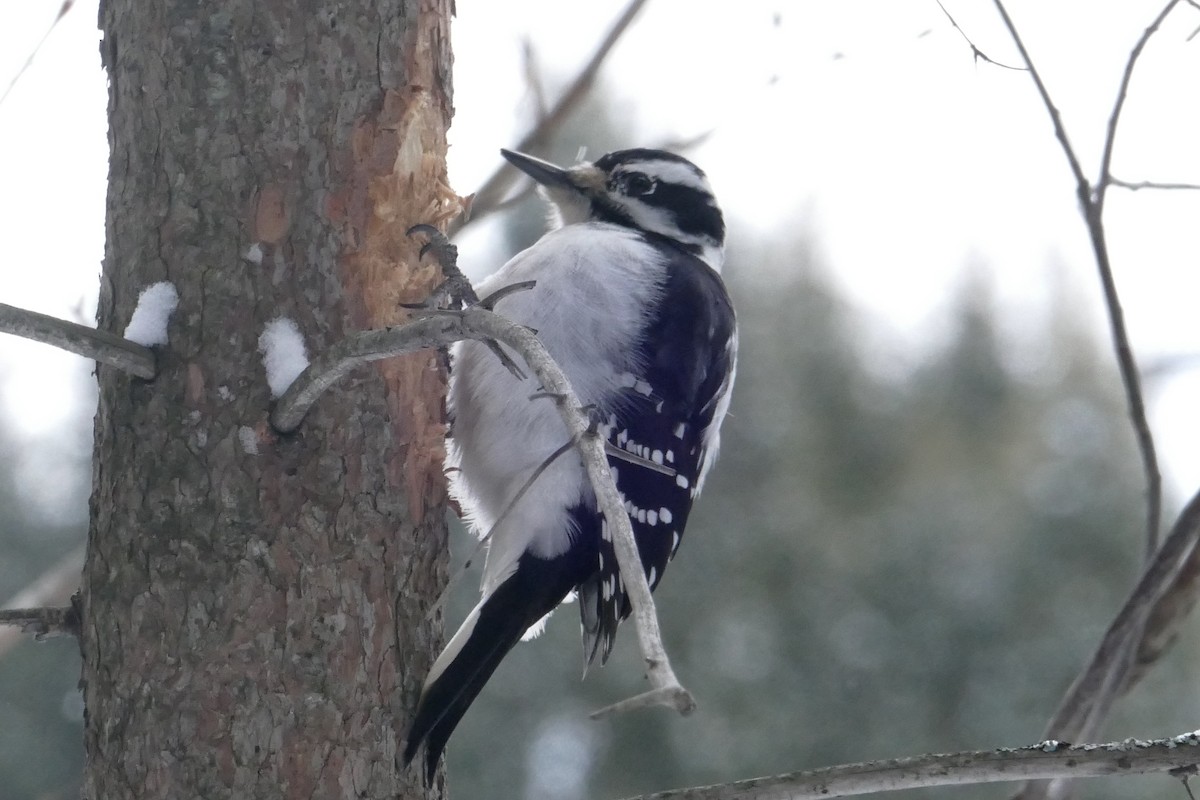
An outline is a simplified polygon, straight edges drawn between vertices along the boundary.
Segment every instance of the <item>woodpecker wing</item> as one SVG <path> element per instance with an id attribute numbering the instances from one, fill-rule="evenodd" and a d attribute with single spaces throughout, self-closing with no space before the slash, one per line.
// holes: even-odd
<path id="1" fill-rule="evenodd" d="M 680 250 L 670 247 L 664 297 L 641 342 L 643 368 L 638 376 L 626 376 L 626 387 L 603 427 L 611 445 L 676 471 L 674 477 L 610 456 L 619 490 L 626 505 L 648 583 L 653 591 L 678 547 L 692 506 L 718 445 L 718 430 L 726 410 L 736 362 L 736 335 L 734 311 L 720 277 L 703 262 Z M 611 652 L 617 626 L 631 611 L 617 563 L 610 532 L 597 514 L 580 526 L 600 527 L 599 573 L 580 589 L 585 655 L 590 664 L 598 651 L 604 664 Z"/>

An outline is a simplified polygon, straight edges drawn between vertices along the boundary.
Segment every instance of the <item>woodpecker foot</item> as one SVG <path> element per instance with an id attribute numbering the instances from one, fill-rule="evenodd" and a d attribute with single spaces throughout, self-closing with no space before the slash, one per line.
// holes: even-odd
<path id="1" fill-rule="evenodd" d="M 599 436 L 602 423 L 598 406 L 595 404 L 586 404 L 579 409 L 581 413 L 587 416 L 588 420 L 588 427 L 586 431 L 586 435 L 591 436 Z"/>
<path id="2" fill-rule="evenodd" d="M 418 258 L 423 258 L 427 253 L 432 251 L 437 262 L 442 269 L 445 278 L 434 290 L 431 294 L 434 299 L 447 295 L 451 309 L 479 304 L 479 300 L 470 282 L 457 266 L 458 253 L 457 248 L 439 229 L 427 224 L 418 224 L 408 229 L 405 234 L 411 238 L 418 233 L 428 237 L 429 241 L 421 247 Z M 433 306 L 441 305 L 434 301 Z"/>

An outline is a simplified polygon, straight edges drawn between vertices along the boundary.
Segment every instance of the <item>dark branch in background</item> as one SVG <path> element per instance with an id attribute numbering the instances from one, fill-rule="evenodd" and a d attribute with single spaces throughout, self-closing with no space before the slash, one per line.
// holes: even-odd
<path id="1" fill-rule="evenodd" d="M 1125 67 L 1111 114 L 1108 121 L 1104 146 L 1094 200 L 1097 219 L 1100 217 L 1111 178 L 1111 167 L 1117 130 L 1120 118 L 1127 96 L 1129 87 L 1135 67 L 1147 43 L 1180 0 L 1170 0 L 1141 35 L 1130 54 Z"/>
<path id="2" fill-rule="evenodd" d="M 1158 190 L 1200 190 L 1200 184 L 1172 182 L 1141 181 L 1135 182 L 1127 181 L 1109 176 L 1107 183 L 1112 186 L 1133 191 L 1145 189 Z"/>
<path id="3" fill-rule="evenodd" d="M 1131 349 L 1109 256 L 1103 220 L 1105 193 L 1112 180 L 1111 167 L 1117 130 L 1133 72 L 1148 41 L 1180 0 L 1170 0 L 1138 39 L 1127 61 L 1108 122 L 1097 183 L 1093 186 L 1084 173 L 1056 106 L 1002 1 L 993 1 L 1035 84 L 1053 124 L 1056 135 L 1076 181 L 1076 191 L 1095 256 L 1109 317 L 1111 335 L 1147 485 L 1145 545 L 1145 572 L 1084 671 L 1075 680 L 1050 723 L 1046 736 L 1076 741 L 1095 738 L 1115 699 L 1132 685 L 1165 648 L 1181 618 L 1192 606 L 1181 597 L 1190 586 L 1178 583 L 1182 576 L 1196 576 L 1197 570 L 1183 568 L 1195 551 L 1200 497 L 1192 501 L 1178 519 L 1166 544 L 1159 550 L 1159 529 L 1161 522 L 1161 479 L 1152 435 L 1148 425 L 1137 366 Z M 1069 784 L 1066 780 L 1028 783 L 1020 795 L 1023 800 L 1065 797 Z M 1147 619 L 1154 619 L 1154 631 L 1147 627 Z"/>
<path id="4" fill-rule="evenodd" d="M 51 34 L 63 18 L 73 7 L 74 0 L 64 0 L 57 14 L 41 38 L 33 48 L 24 62 L 8 83 L 4 91 L 0 96 L 0 105 L 6 100 L 14 87 L 32 64 L 37 55 Z"/>
<path id="5" fill-rule="evenodd" d="M 952 26 L 959 34 L 968 45 L 976 62 L 983 61 L 998 67 L 1015 71 L 1025 71 L 1025 68 L 1009 65 L 999 62 L 985 54 L 980 48 L 978 48 L 949 12 L 940 0 L 937 0 L 937 4 Z M 921 36 L 926 35 L 923 32 Z"/>
<path id="6" fill-rule="evenodd" d="M 1117 128 L 1132 75 L 1145 44 L 1180 0 L 1170 0 L 1138 40 L 1128 59 L 1109 120 L 1097 186 L 1093 187 L 1083 171 L 1062 122 L 1060 114 L 1001 0 L 993 0 L 1029 71 L 1053 123 L 1056 134 L 1076 180 L 1078 197 L 1094 252 L 1108 310 L 1112 340 L 1140 453 L 1147 486 L 1146 537 L 1146 560 L 1150 559 L 1157 548 L 1161 513 L 1161 479 L 1153 440 L 1148 423 L 1136 364 L 1130 345 L 1109 256 L 1103 220 L 1103 208 Z"/>
<path id="7" fill-rule="evenodd" d="M 512 148 L 522 152 L 535 152 L 544 147 L 569 116 L 586 97 L 595 82 L 597 74 L 610 53 L 646 4 L 648 0 L 632 0 L 617 19 L 590 59 L 551 109 L 539 119 L 537 125 Z M 503 198 L 520 174 L 515 168 L 506 164 L 494 172 L 474 195 L 468 206 L 469 210 L 466 218 L 461 217 L 451 224 L 449 235 L 453 235 L 468 223 L 476 221 L 497 209 Z"/>
<path id="8" fill-rule="evenodd" d="M 1184 779 L 1196 773 L 1196 764 L 1200 757 L 1200 731 L 1165 739 L 1073 746 L 1051 741 L 1023 748 L 930 755 L 822 768 L 719 785 L 665 791 L 626 800 L 813 800 L 937 786 L 978 784 L 1022 780 L 1164 773 Z"/>
<path id="9" fill-rule="evenodd" d="M 536 117 L 539 123 L 547 116 L 548 110 L 545 87 L 541 77 L 536 55 L 532 42 L 526 37 L 522 42 L 522 69 L 526 83 L 533 98 L 536 111 Z"/>
<path id="10" fill-rule="evenodd" d="M 553 361 L 534 332 L 478 306 L 461 311 L 428 311 L 429 315 L 400 327 L 360 332 L 337 343 L 309 365 L 281 397 L 271 415 L 271 424 L 283 434 L 295 430 L 319 395 L 358 365 L 423 349 L 447 346 L 462 339 L 499 342 L 521 355 L 559 411 L 570 438 L 579 454 L 611 533 L 621 574 L 631 605 L 639 643 L 652 689 L 620 704 L 620 710 L 651 705 L 667 705 L 684 714 L 692 712 L 696 702 L 674 675 L 661 638 L 654 603 L 643 571 L 627 513 L 614 483 L 602 439 L 594 432 L 592 424 L 560 368 Z"/>
<path id="11" fill-rule="evenodd" d="M 153 379 L 156 373 L 155 355 L 151 349 L 104 331 L 0 303 L 0 333 L 7 333 L 48 344 L 95 360 L 145 379 Z"/>
<path id="12" fill-rule="evenodd" d="M 1107 714 L 1113 701 L 1137 681 L 1130 672 L 1134 655 L 1133 645 L 1141 640 L 1148 620 L 1161 599 L 1166 597 L 1195 550 L 1200 533 L 1200 492 L 1183 509 L 1167 539 L 1132 591 L 1121 610 L 1111 624 L 1089 663 L 1071 686 L 1047 728 L 1065 735 L 1075 735 L 1096 729 Z M 1111 669 L 1113 662 L 1121 662 L 1121 670 Z M 1139 679 L 1144 672 L 1136 673 Z"/>

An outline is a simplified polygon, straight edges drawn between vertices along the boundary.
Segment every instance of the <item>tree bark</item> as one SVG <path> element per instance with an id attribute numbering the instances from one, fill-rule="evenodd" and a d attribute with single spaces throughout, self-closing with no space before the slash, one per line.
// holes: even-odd
<path id="1" fill-rule="evenodd" d="M 265 323 L 281 313 L 296 320 L 313 352 L 349 333 L 398 321 L 397 302 L 421 300 L 440 279 L 436 266 L 422 265 L 403 231 L 419 222 L 443 224 L 459 207 L 444 175 L 445 131 L 451 118 L 449 20 L 452 0 L 392 0 L 383 3 L 105 0 L 101 7 L 102 52 L 110 83 L 110 173 L 106 250 L 98 314 L 100 328 L 120 333 L 131 316 L 139 290 L 155 281 L 171 280 L 180 296 L 156 379 L 149 383 L 101 366 L 88 551 L 82 594 L 87 767 L 84 794 L 91 798 L 422 798 L 441 794 L 396 761 L 419 685 L 440 642 L 441 623 L 426 612 L 444 583 L 443 374 L 436 354 L 423 353 L 364 369 L 323 397 L 295 436 L 277 436 L 266 421 L 270 402 L 257 341 Z"/>

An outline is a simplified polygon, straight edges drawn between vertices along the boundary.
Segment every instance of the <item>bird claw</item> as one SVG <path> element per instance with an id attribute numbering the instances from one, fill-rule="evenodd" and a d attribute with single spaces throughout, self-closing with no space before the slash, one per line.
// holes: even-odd
<path id="1" fill-rule="evenodd" d="M 536 282 L 530 281 L 521 282 L 502 288 L 481 302 L 470 282 L 457 266 L 458 249 L 443 233 L 432 225 L 418 224 L 408 229 L 405 234 L 410 237 L 419 234 L 429 237 L 429 241 L 419 249 L 419 259 L 432 250 L 445 276 L 444 280 L 435 288 L 426 302 L 419 304 L 401 304 L 401 307 L 420 312 L 437 313 L 444 310 L 436 299 L 446 295 L 450 309 L 478 306 L 491 311 L 497 301 L 511 293 L 532 288 Z M 528 376 L 494 339 L 484 342 L 510 373 L 519 380 L 525 380 Z"/>
<path id="2" fill-rule="evenodd" d="M 431 297 L 437 297 L 443 294 L 448 295 L 450 304 L 455 307 L 478 305 L 479 300 L 470 282 L 457 266 L 458 252 L 457 248 L 440 230 L 429 224 L 417 224 L 406 230 L 406 236 L 412 237 L 418 233 L 427 237 L 429 241 L 420 248 L 418 258 L 422 258 L 428 253 L 432 251 L 437 262 L 441 267 L 445 278 L 431 293 Z"/>

